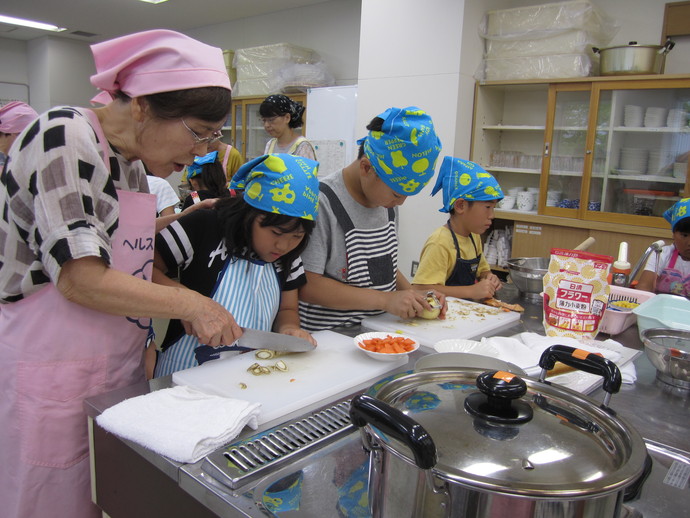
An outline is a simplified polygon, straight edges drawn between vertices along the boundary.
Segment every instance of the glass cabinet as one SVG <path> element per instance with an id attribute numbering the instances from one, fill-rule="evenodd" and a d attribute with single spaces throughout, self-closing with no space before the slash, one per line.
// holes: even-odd
<path id="1" fill-rule="evenodd" d="M 539 82 L 478 84 L 476 90 L 472 158 L 496 176 L 507 197 L 498 207 L 504 213 L 529 213 L 619 224 L 666 228 L 662 213 L 687 192 L 690 128 L 687 121 L 690 108 L 690 76 L 660 76 L 629 78 L 587 78 L 544 84 Z"/>
<path id="2" fill-rule="evenodd" d="M 266 144 L 270 137 L 265 130 L 259 114 L 259 106 L 267 96 L 260 96 L 256 97 L 248 97 L 236 98 L 232 100 L 232 109 L 229 121 L 231 132 L 230 143 L 237 148 L 245 161 L 250 160 L 263 154 Z M 306 104 L 306 94 L 284 94 L 302 105 Z M 301 131 L 306 131 L 304 126 Z"/>

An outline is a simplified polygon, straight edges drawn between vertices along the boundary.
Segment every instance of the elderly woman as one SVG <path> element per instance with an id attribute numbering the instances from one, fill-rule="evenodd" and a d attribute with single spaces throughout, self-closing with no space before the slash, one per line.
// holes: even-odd
<path id="1" fill-rule="evenodd" d="M 11 146 L 18 135 L 28 124 L 38 117 L 38 113 L 27 104 L 19 101 L 14 101 L 0 107 L 0 170 L 6 161 L 6 156 Z"/>
<path id="2" fill-rule="evenodd" d="M 164 177 L 192 163 L 195 156 L 207 154 L 209 143 L 218 138 L 231 104 L 230 85 L 221 51 L 173 31 L 153 30 L 121 37 L 92 46 L 97 73 L 90 79 L 108 105 L 95 110 L 67 107 L 53 108 L 33 122 L 18 137 L 9 152 L 9 161 L 2 178 L 0 236 L 0 407 L 0 496 L 6 517 L 59 516 L 74 518 L 101 516 L 90 497 L 87 421 L 83 408 L 83 399 L 144 380 L 143 356 L 150 316 L 183 320 L 186 332 L 211 346 L 231 343 L 242 333 L 231 315 L 220 304 L 191 290 L 150 283 L 161 273 L 152 270 L 156 200 L 149 192 L 142 161 L 154 175 Z"/>

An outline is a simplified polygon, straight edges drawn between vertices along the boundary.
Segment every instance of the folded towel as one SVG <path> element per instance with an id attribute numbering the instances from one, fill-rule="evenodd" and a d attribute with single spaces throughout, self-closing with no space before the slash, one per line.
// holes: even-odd
<path id="1" fill-rule="evenodd" d="M 184 386 L 176 386 L 171 388 L 159 390 L 123 401 L 105 410 L 96 420 L 104 429 L 121 437 L 137 443 L 155 452 L 181 463 L 193 463 L 235 438 L 246 425 L 253 429 L 258 427 L 257 419 L 260 412 L 260 404 L 209 394 Z"/>
<path id="2" fill-rule="evenodd" d="M 620 360 L 623 346 L 619 343 L 610 339 L 604 341 L 588 340 L 580 340 L 564 337 L 549 337 L 529 332 L 525 332 L 509 337 L 502 337 L 496 336 L 482 339 L 483 343 L 493 347 L 499 351 L 498 358 L 513 363 L 526 370 L 529 375 L 534 375 L 535 371 L 538 375 L 539 369 L 535 368 L 544 350 L 553 345 L 560 344 L 586 350 L 590 352 L 599 353 L 611 361 L 616 362 Z"/>

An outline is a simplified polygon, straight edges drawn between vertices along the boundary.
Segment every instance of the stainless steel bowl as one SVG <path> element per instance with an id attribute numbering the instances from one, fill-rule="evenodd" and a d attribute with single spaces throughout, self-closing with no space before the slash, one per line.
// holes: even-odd
<path id="1" fill-rule="evenodd" d="M 650 361 L 657 370 L 657 378 L 668 384 L 685 389 L 690 389 L 690 331 L 664 328 L 647 328 L 640 334 L 645 347 L 645 352 Z"/>
<path id="2" fill-rule="evenodd" d="M 543 277 L 547 273 L 550 260 L 550 258 L 536 257 L 521 257 L 508 259 L 508 264 L 509 274 L 512 281 L 518 289 L 521 295 L 528 299 L 538 300 L 543 289 Z"/>

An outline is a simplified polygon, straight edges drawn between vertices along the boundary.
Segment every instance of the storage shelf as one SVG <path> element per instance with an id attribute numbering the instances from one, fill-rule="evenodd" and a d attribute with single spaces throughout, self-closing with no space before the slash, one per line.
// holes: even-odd
<path id="1" fill-rule="evenodd" d="M 540 126 L 518 125 L 488 125 L 482 126 L 482 129 L 487 130 L 498 130 L 502 131 L 505 130 L 528 131 L 545 131 L 545 126 Z"/>
<path id="2" fill-rule="evenodd" d="M 506 172 L 524 174 L 533 174 L 540 175 L 542 170 L 514 168 L 493 166 L 486 166 L 485 169 L 489 172 Z"/>
<path id="3" fill-rule="evenodd" d="M 635 127 L 619 126 L 615 126 L 612 130 L 619 132 L 642 133 L 690 133 L 690 128 L 686 127 Z M 597 128 L 597 130 L 604 129 L 602 128 Z"/>

